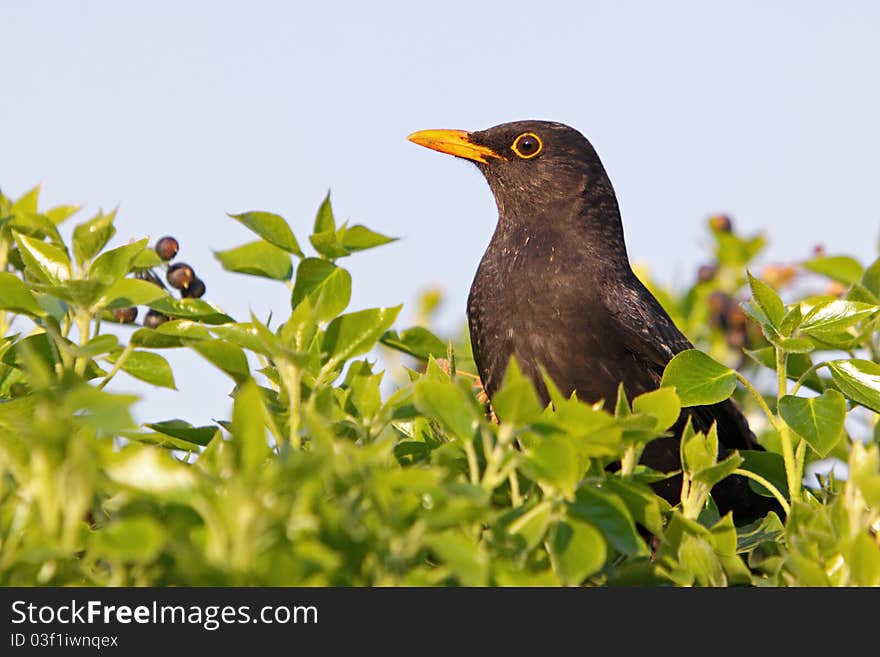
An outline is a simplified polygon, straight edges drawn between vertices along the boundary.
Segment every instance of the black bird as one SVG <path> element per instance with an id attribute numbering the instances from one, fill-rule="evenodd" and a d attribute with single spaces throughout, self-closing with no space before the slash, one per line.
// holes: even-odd
<path id="1" fill-rule="evenodd" d="M 693 347 L 652 294 L 634 274 L 629 263 L 617 199 L 610 180 L 593 146 L 580 132 L 559 122 L 518 121 L 475 132 L 428 129 L 408 136 L 414 143 L 475 162 L 487 180 L 498 206 L 498 223 L 471 285 L 467 313 L 474 357 L 485 390 L 491 399 L 499 387 L 512 354 L 547 403 L 549 397 L 540 372 L 541 365 L 564 395 L 576 391 L 579 399 L 613 404 L 621 381 L 629 399 L 658 387 L 665 366 L 676 353 Z M 685 410 L 671 436 L 648 443 L 641 462 L 664 473 L 680 469 L 679 437 L 689 414 L 696 430 L 706 431 L 716 421 L 721 451 L 760 448 L 744 416 L 732 401 Z M 722 514 L 731 509 L 738 524 L 779 509 L 774 500 L 754 493 L 742 477 L 732 475 L 714 487 L 713 496 Z M 673 504 L 680 498 L 680 476 L 655 484 L 655 491 Z"/>

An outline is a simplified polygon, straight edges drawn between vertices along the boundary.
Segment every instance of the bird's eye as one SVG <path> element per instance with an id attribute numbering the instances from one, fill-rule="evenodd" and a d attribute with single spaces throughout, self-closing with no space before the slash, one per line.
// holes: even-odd
<path id="1" fill-rule="evenodd" d="M 533 133 L 525 133 L 518 136 L 511 147 L 515 154 L 522 159 L 529 159 L 534 157 L 540 153 L 543 148 L 543 144 L 539 137 Z"/>

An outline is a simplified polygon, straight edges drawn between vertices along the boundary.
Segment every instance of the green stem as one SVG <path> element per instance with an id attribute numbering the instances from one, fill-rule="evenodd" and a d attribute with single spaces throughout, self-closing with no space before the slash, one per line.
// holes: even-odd
<path id="1" fill-rule="evenodd" d="M 742 469 L 737 469 L 732 473 L 734 474 L 749 478 L 755 481 L 767 489 L 776 499 L 780 504 L 784 512 L 788 515 L 790 511 L 790 506 L 778 489 L 766 479 L 760 475 L 750 471 Z"/>
<path id="2" fill-rule="evenodd" d="M 776 427 L 780 437 L 789 491 L 789 499 L 792 501 L 800 499 L 801 484 L 797 476 L 797 462 L 795 456 L 791 432 L 787 424 L 780 415 L 777 415 L 777 423 Z M 778 384 L 777 403 L 777 410 L 779 407 L 779 402 L 787 393 L 787 354 L 783 349 L 776 347 L 776 364 Z"/>
<path id="3" fill-rule="evenodd" d="M 508 477 L 510 485 L 511 495 L 511 501 L 514 507 L 520 507 L 523 503 L 523 499 L 520 493 L 517 472 L 515 468 L 509 475 Z"/>
<path id="4" fill-rule="evenodd" d="M 113 367 L 97 386 L 98 389 L 103 389 L 109 382 L 121 369 L 128 358 L 134 350 L 134 346 L 132 344 L 128 344 L 120 355 L 113 364 Z"/>
<path id="5" fill-rule="evenodd" d="M 480 482 L 479 467 L 476 453 L 471 440 L 464 440 L 463 444 L 465 451 L 469 468 L 470 480 L 471 484 L 478 485 Z"/>
<path id="6" fill-rule="evenodd" d="M 91 316 L 86 312 L 79 309 L 76 313 L 76 322 L 79 335 L 79 346 L 85 346 L 90 338 L 90 332 Z M 88 361 L 88 356 L 78 355 L 74 364 L 74 370 L 78 375 L 82 376 L 85 372 Z"/>
<path id="7" fill-rule="evenodd" d="M 792 396 L 796 394 L 809 376 L 828 364 L 831 361 L 822 361 L 812 366 L 801 375 L 797 380 L 794 387 L 791 392 Z"/>
<path id="8" fill-rule="evenodd" d="M 805 440 L 801 439 L 797 447 L 795 457 L 796 476 L 795 477 L 797 482 L 799 482 L 799 493 L 801 490 L 800 486 L 802 486 L 805 463 L 805 458 L 807 443 Z M 800 492 L 799 497 L 800 499 Z"/>
<path id="9" fill-rule="evenodd" d="M 779 430 L 776 417 L 767 405 L 763 397 L 741 373 L 737 371 L 735 371 L 737 378 L 756 401 L 770 422 L 774 429 Z"/>
<path id="10" fill-rule="evenodd" d="M 625 479 L 629 479 L 631 478 L 638 461 L 639 455 L 639 448 L 634 442 L 625 448 L 621 461 L 620 476 Z"/>
<path id="11" fill-rule="evenodd" d="M 291 446 L 295 449 L 301 449 L 302 445 L 301 437 L 299 437 L 301 396 L 301 372 L 299 368 L 289 361 L 278 359 L 277 368 L 287 393 L 287 398 L 289 410 L 289 429 L 288 433 Z"/>

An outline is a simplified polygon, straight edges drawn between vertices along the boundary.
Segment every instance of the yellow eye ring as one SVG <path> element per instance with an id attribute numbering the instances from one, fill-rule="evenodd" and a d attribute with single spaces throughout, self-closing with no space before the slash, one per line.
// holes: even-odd
<path id="1" fill-rule="evenodd" d="M 516 155 L 522 159 L 530 159 L 540 154 L 543 149 L 543 143 L 539 137 L 534 133 L 529 132 L 519 135 L 514 141 L 511 148 Z"/>

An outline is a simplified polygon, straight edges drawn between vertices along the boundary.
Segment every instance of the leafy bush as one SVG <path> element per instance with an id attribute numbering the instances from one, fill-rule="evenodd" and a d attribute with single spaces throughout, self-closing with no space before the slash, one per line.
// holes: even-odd
<path id="1" fill-rule="evenodd" d="M 489 409 L 481 397 L 466 339 L 441 340 L 425 326 L 394 328 L 401 306 L 348 311 L 352 277 L 337 261 L 390 239 L 363 226 L 336 225 L 328 196 L 317 213 L 307 255 L 286 221 L 274 213 L 250 212 L 231 217 L 255 233 L 256 241 L 215 255 L 226 269 L 288 285 L 292 312 L 281 321 L 234 319 L 193 291 L 188 273 L 176 297 L 159 276 L 172 267 L 143 239 L 112 248 L 114 214 L 99 214 L 75 227 L 68 245 L 57 228 L 77 210 L 68 206 L 39 211 L 35 189 L 15 201 L 0 198 L 0 584 L 55 585 L 880 585 L 880 456 L 875 432 L 880 404 L 877 321 L 880 316 L 880 260 L 866 268 L 851 257 L 816 255 L 795 266 L 766 267 L 758 277 L 746 272 L 765 243 L 762 236 L 739 237 L 722 216 L 709 221 L 715 259 L 683 294 L 659 288 L 646 280 L 682 328 L 703 348 L 682 353 L 668 365 L 660 390 L 593 406 L 551 390 L 552 403 L 545 409 L 514 361 Z M 136 398 L 104 389 L 120 371 L 157 386 L 174 387 L 173 370 L 162 354 L 167 349 L 192 349 L 232 381 L 232 417 L 204 427 L 176 419 L 136 426 L 129 409 Z M 720 401 L 734 394 L 767 451 L 717 455 L 717 437 L 689 431 L 682 440 L 682 501 L 672 508 L 648 486 L 662 475 L 637 464 L 643 447 L 672 427 L 682 407 Z M 717 513 L 708 490 L 734 471 L 749 478 L 759 492 L 776 497 L 785 511 L 739 527 Z M 804 487 L 805 471 L 831 457 L 849 465 L 846 478 L 820 474 Z M 376 350 L 402 357 L 384 359 L 406 376 L 404 385 L 384 386 Z M 151 309 L 148 326 L 131 326 L 136 307 Z"/>

